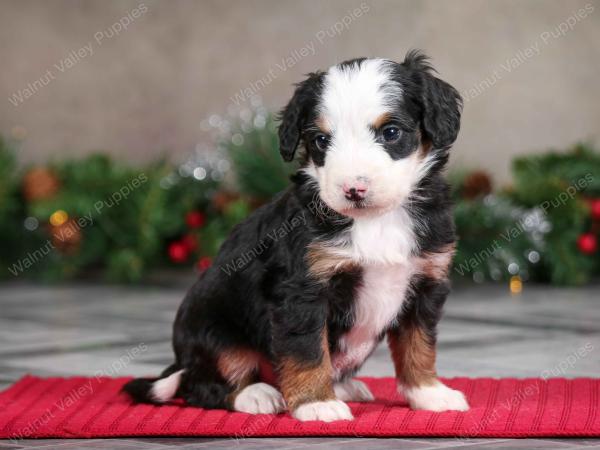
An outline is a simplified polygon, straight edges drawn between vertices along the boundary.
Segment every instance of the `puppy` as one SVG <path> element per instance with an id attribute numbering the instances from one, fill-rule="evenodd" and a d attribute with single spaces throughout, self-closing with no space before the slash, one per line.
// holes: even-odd
<path id="1" fill-rule="evenodd" d="M 449 288 L 448 273 L 454 249 L 455 237 L 447 185 L 440 174 L 459 131 L 462 102 L 458 91 L 433 75 L 427 56 L 412 50 L 401 64 L 382 59 L 355 59 L 309 75 L 298 87 L 282 113 L 279 134 L 281 156 L 291 162 L 301 144 L 300 169 L 292 178 L 292 186 L 234 228 L 211 267 L 203 273 L 188 293 L 178 311 L 173 331 L 174 363 L 157 379 L 136 379 L 123 388 L 138 402 L 164 403 L 179 397 L 188 404 L 205 408 L 223 408 L 250 413 L 278 413 L 287 409 L 299 421 L 353 419 L 346 402 L 370 401 L 374 398 L 365 384 L 351 377 L 386 335 L 399 388 L 412 408 L 437 411 L 469 409 L 464 396 L 437 380 L 435 365 L 436 328 Z M 269 363 L 277 377 L 273 385 L 259 381 L 259 366 Z"/>

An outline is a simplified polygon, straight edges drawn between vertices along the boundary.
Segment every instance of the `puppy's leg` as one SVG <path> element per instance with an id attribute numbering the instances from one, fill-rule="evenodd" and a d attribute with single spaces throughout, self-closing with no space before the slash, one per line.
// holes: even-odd
<path id="1" fill-rule="evenodd" d="M 460 392 L 449 388 L 439 381 L 435 369 L 436 345 L 435 330 L 448 289 L 444 283 L 440 283 L 430 280 L 425 280 L 418 285 L 411 301 L 400 320 L 399 325 L 388 331 L 388 341 L 395 367 L 399 390 L 403 393 L 411 408 L 435 411 L 457 410 L 466 411 L 469 407 L 464 395 Z"/>
<path id="2" fill-rule="evenodd" d="M 276 414 L 286 409 L 282 394 L 271 385 L 257 381 L 257 373 L 259 368 L 260 356 L 257 352 L 244 348 L 232 348 L 221 351 L 218 360 L 218 367 L 221 374 L 233 388 L 232 392 L 227 398 L 227 402 L 232 410 L 253 414 Z"/>
<path id="3" fill-rule="evenodd" d="M 181 383 L 177 391 L 177 397 L 181 397 L 188 405 L 200 407 L 208 409 L 225 409 L 230 408 L 229 397 L 235 388 L 229 384 L 220 374 L 213 358 L 199 358 L 197 362 L 192 364 L 188 362 L 180 378 Z"/>
<path id="4" fill-rule="evenodd" d="M 286 356 L 281 359 L 279 372 L 281 388 L 285 399 L 290 409 L 292 416 L 302 421 L 319 420 L 328 422 L 338 420 L 349 420 L 353 418 L 349 408 L 343 401 L 337 399 L 333 387 L 332 378 L 333 374 L 326 335 L 323 331 L 320 346 L 314 353 L 315 357 L 309 360 L 305 360 L 292 356 Z"/>
<path id="5" fill-rule="evenodd" d="M 272 317 L 273 343 L 273 352 L 277 361 L 277 372 L 282 393 L 292 416 L 302 421 L 319 420 L 325 421 L 348 420 L 353 418 L 348 406 L 336 398 L 333 388 L 333 373 L 330 357 L 326 326 L 327 309 L 325 303 L 319 300 L 317 295 L 310 296 L 298 289 L 296 295 L 292 295 L 275 310 Z"/>

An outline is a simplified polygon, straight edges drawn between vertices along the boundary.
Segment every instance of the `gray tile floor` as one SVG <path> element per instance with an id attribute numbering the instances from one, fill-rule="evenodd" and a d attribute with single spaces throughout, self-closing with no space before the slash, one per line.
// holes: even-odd
<path id="1" fill-rule="evenodd" d="M 169 285 L 136 287 L 78 284 L 51 287 L 31 284 L 0 284 L 0 389 L 5 388 L 27 372 L 43 376 L 83 374 L 92 375 L 99 371 L 114 376 L 156 374 L 171 361 L 170 330 L 175 311 L 190 280 L 180 280 Z M 457 286 L 448 302 L 440 332 L 438 369 L 442 376 L 546 376 L 600 376 L 600 286 L 596 284 L 585 288 L 556 288 L 526 285 L 522 295 L 512 297 L 504 286 Z M 90 440 L 23 440 L 18 442 L 0 441 L 0 450 L 21 448 L 100 449 L 238 448 L 249 449 L 337 448 L 352 449 L 434 449 L 465 448 L 508 449 L 600 448 L 600 440 L 586 439 L 505 440 L 482 439 L 466 441 L 451 439 L 350 439 L 346 438 L 256 439 L 138 438 L 134 439 Z M 384 376 L 394 374 L 386 348 L 382 345 L 361 370 L 360 375 Z M 141 355 L 122 367 L 114 363 L 136 347 L 142 349 Z M 584 358 L 575 358 L 578 349 L 592 348 Z"/>

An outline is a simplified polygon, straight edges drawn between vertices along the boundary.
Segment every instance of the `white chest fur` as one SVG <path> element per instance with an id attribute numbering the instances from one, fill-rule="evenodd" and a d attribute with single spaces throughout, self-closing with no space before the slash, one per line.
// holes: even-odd
<path id="1" fill-rule="evenodd" d="M 348 245 L 341 250 L 345 255 L 360 264 L 363 269 L 363 278 L 354 303 L 354 324 L 350 331 L 341 337 L 339 344 L 340 351 L 333 356 L 332 364 L 337 377 L 346 370 L 359 366 L 372 351 L 381 333 L 397 318 L 405 299 L 411 278 L 418 270 L 416 262 L 419 259 L 414 257 L 415 241 L 413 226 L 407 213 L 400 209 L 374 219 L 356 220 L 350 233 Z"/>
<path id="2" fill-rule="evenodd" d="M 361 218 L 355 220 L 348 234 L 344 237 L 340 247 L 336 251 L 348 258 L 362 265 L 375 264 L 407 264 L 415 248 L 416 243 L 413 228 L 413 221 L 404 208 L 399 208 L 383 215 L 372 218 Z"/>

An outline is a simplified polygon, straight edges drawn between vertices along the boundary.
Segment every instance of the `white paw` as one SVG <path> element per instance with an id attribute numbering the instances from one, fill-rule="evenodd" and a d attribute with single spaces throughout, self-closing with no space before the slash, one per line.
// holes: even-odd
<path id="1" fill-rule="evenodd" d="M 433 385 L 428 386 L 405 388 L 399 388 L 405 397 L 412 409 L 435 411 L 437 412 L 455 410 L 456 411 L 467 411 L 469 406 L 462 392 L 450 388 L 438 381 Z"/>
<path id="2" fill-rule="evenodd" d="M 342 401 L 338 400 L 330 400 L 326 401 L 320 401 L 303 404 L 296 408 L 292 413 L 293 417 L 301 421 L 305 421 L 318 420 L 328 422 L 339 420 L 352 420 L 353 417 L 349 407 Z"/>
<path id="3" fill-rule="evenodd" d="M 337 399 L 348 402 L 364 402 L 373 401 L 375 398 L 365 383 L 358 380 L 350 379 L 343 382 L 335 383 L 334 386 L 334 391 Z"/>
<path id="4" fill-rule="evenodd" d="M 244 388 L 235 398 L 233 406 L 236 411 L 244 412 L 252 414 L 276 414 L 285 410 L 286 406 L 283 398 L 280 392 L 271 385 L 264 383 L 255 383 Z"/>

